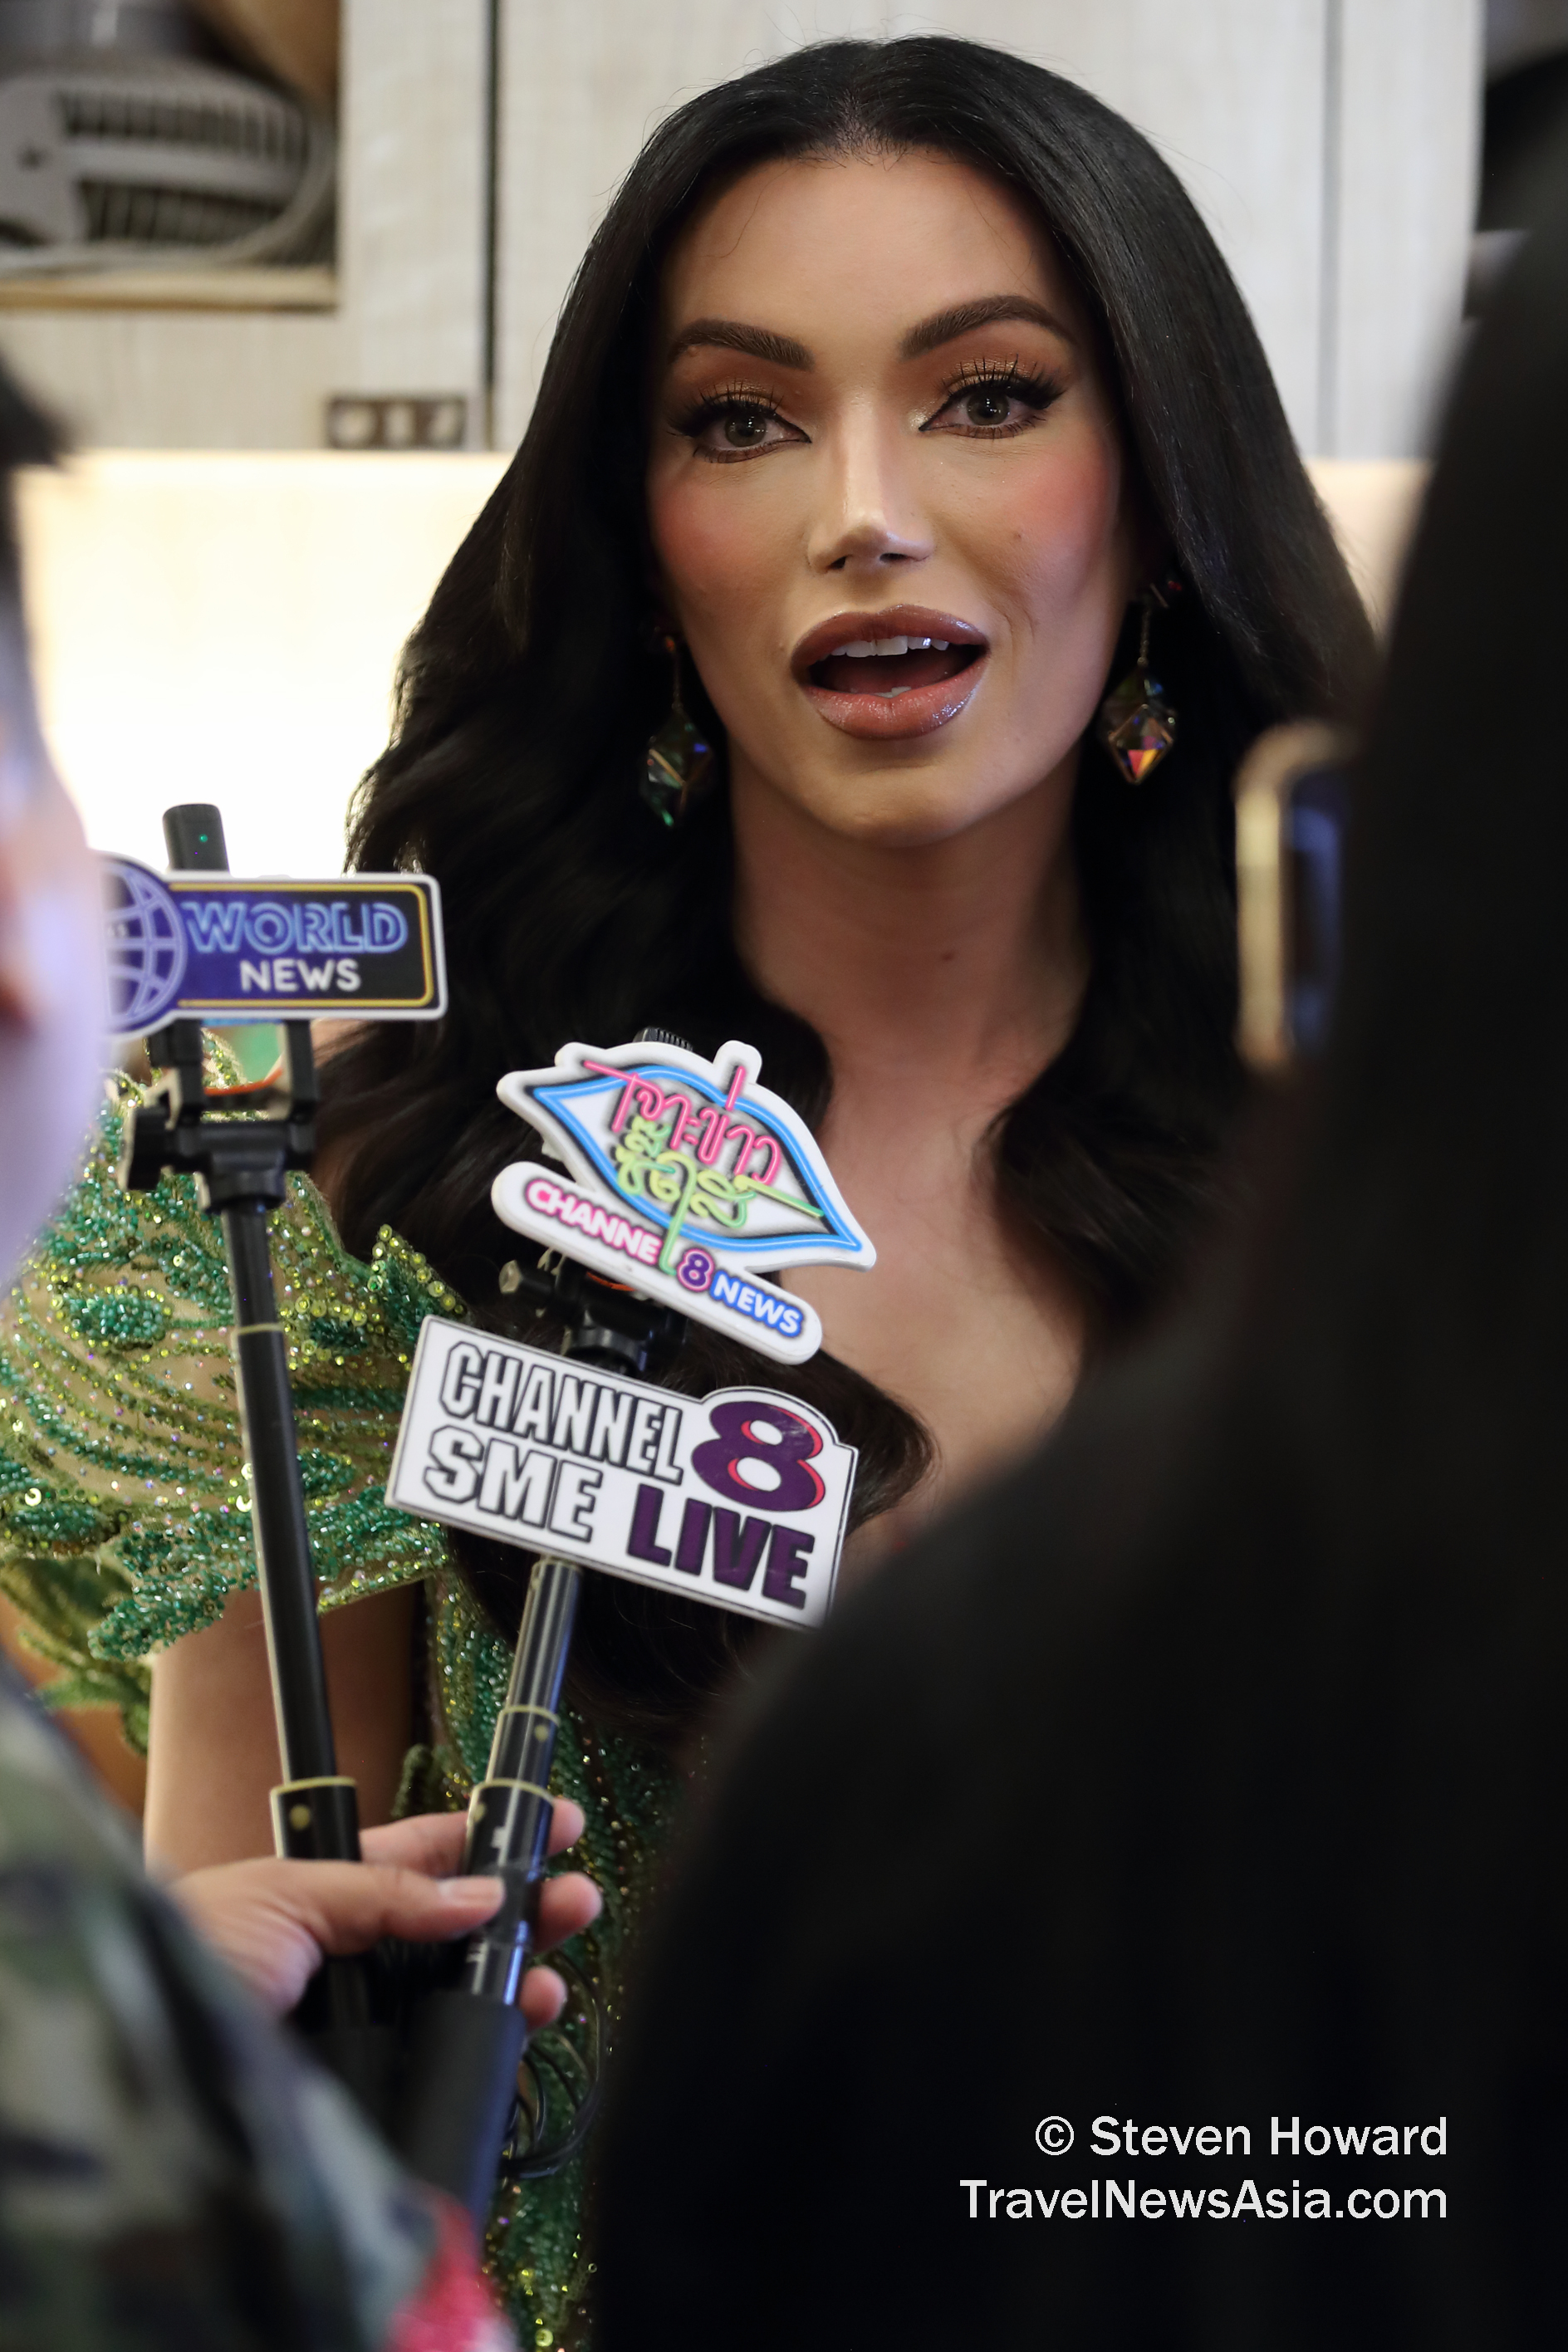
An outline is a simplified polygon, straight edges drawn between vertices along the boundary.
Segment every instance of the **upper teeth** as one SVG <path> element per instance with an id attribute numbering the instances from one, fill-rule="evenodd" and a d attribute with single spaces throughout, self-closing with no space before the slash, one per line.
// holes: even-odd
<path id="1" fill-rule="evenodd" d="M 858 640 L 838 647 L 836 655 L 856 658 L 901 656 L 911 650 L 949 650 L 949 641 L 928 637 L 899 635 L 879 640 Z"/>

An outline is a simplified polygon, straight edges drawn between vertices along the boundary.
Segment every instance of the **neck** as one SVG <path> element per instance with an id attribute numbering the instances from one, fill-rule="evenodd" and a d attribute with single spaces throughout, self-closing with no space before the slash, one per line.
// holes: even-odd
<path id="1" fill-rule="evenodd" d="M 834 1064 L 836 1111 L 847 1090 L 863 1099 L 893 1088 L 907 1108 L 911 1088 L 952 1103 L 956 1095 L 987 1118 L 1019 1093 L 1065 1044 L 1077 1014 L 1087 971 L 1068 832 L 1075 760 L 1028 793 L 942 841 L 901 847 L 834 833 L 744 769 L 731 780 L 736 858 L 735 931 L 741 954 L 763 992 L 808 1020 L 823 1038 Z"/>

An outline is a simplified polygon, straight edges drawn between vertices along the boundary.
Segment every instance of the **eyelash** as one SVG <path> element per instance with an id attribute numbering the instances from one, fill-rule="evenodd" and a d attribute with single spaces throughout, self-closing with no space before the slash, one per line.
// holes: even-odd
<path id="1" fill-rule="evenodd" d="M 1035 412 L 1033 415 L 1023 422 L 989 427 L 974 425 L 969 429 L 973 438 L 1008 438 L 1028 427 L 1062 395 L 1065 386 L 1049 372 L 1030 370 L 1016 361 L 1005 366 L 982 362 L 962 366 L 944 386 L 942 403 L 927 424 L 931 426 L 962 394 L 989 386 L 1005 392 Z"/>
<path id="2" fill-rule="evenodd" d="M 674 421 L 676 429 L 682 436 L 699 442 L 703 432 L 715 424 L 740 414 L 760 415 L 769 422 L 784 422 L 782 412 L 775 397 L 755 387 L 736 383 L 705 394 Z M 760 453 L 753 450 L 700 449 L 698 454 L 712 461 L 723 463 L 743 461 Z"/>
<path id="3" fill-rule="evenodd" d="M 1005 366 L 983 363 L 966 364 L 943 384 L 942 401 L 922 429 L 928 429 L 958 397 L 980 388 L 994 387 L 1024 403 L 1035 415 L 1021 422 L 989 426 L 971 425 L 968 437 L 991 439 L 1011 437 L 1026 430 L 1063 394 L 1063 384 L 1047 372 L 1028 370 L 1016 362 Z M 677 432 L 697 444 L 709 426 L 737 415 L 757 415 L 769 422 L 784 422 L 777 399 L 757 387 L 735 383 L 708 393 L 674 420 Z M 762 450 L 700 448 L 698 453 L 711 462 L 729 463 L 749 460 Z"/>

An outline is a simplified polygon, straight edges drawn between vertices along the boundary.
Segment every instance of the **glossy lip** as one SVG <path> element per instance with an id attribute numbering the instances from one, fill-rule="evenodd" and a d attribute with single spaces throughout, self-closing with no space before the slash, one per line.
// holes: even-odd
<path id="1" fill-rule="evenodd" d="M 928 609 L 902 605 L 880 610 L 855 609 L 841 613 L 814 628 L 801 641 L 791 658 L 791 673 L 821 716 L 843 732 L 864 739 L 889 740 L 924 735 L 949 722 L 967 707 L 987 666 L 988 642 L 983 632 L 957 617 Z M 896 635 L 942 637 L 952 644 L 979 648 L 979 657 L 953 677 L 894 697 L 838 693 L 816 685 L 809 677 L 810 668 L 845 644 L 865 637 L 887 637 Z"/>

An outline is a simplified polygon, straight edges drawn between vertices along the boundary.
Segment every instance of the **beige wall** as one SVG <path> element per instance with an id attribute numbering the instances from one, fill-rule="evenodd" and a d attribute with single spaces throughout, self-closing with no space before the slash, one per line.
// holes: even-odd
<path id="1" fill-rule="evenodd" d="M 327 874 L 340 869 L 347 794 L 385 740 L 391 680 L 399 646 L 501 469 L 497 457 L 339 456 L 115 455 L 82 459 L 66 474 L 25 477 L 21 500 L 29 612 L 47 730 L 96 845 L 163 865 L 161 811 L 175 800 L 213 800 L 224 809 L 235 870 Z M 1373 609 L 1384 610 L 1424 475 L 1416 465 L 1316 467 L 1319 486 Z"/>

